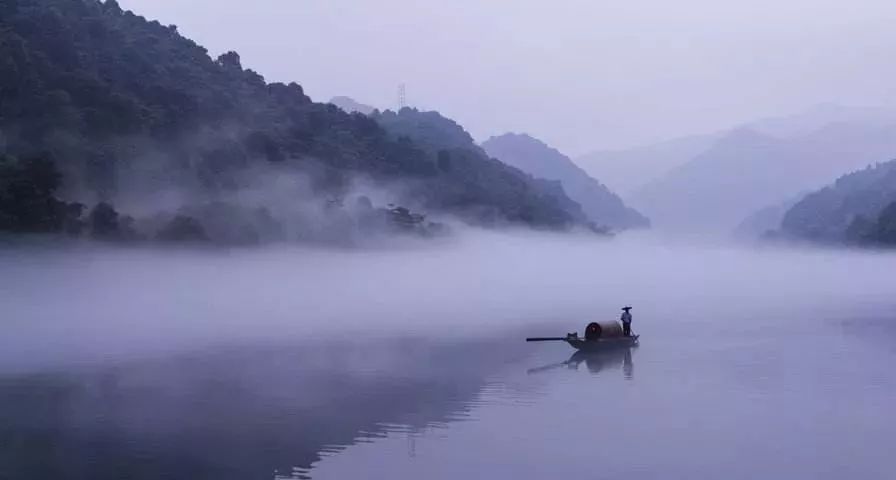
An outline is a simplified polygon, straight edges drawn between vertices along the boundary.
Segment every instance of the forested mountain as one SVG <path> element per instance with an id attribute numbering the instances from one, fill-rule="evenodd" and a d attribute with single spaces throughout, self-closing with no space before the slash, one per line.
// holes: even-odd
<path id="1" fill-rule="evenodd" d="M 499 214 L 512 221 L 544 225 L 561 225 L 569 223 L 584 223 L 586 219 L 579 204 L 569 198 L 558 183 L 536 178 L 489 156 L 460 125 L 436 112 L 404 108 L 398 112 L 388 111 L 374 113 L 372 117 L 395 138 L 407 138 L 424 147 L 428 159 L 434 161 L 440 173 L 439 181 L 425 186 L 414 192 L 413 197 L 425 199 L 427 205 L 438 205 L 442 202 L 448 202 L 456 209 L 471 209 L 475 218 L 498 218 Z M 508 205 L 504 212 L 496 211 L 487 204 L 497 204 Z M 539 193 L 536 197 L 529 194 L 533 189 Z"/>
<path id="2" fill-rule="evenodd" d="M 776 137 L 746 128 L 735 130 L 718 140 L 710 149 L 629 197 L 630 203 L 651 218 L 655 224 L 665 228 L 728 232 L 749 215 L 766 206 L 783 202 L 802 191 L 817 189 L 842 172 L 860 168 L 896 156 L 896 125 L 882 127 L 872 123 L 840 123 L 828 125 L 809 134 L 786 138 Z"/>
<path id="3" fill-rule="evenodd" d="M 56 231 L 61 224 L 89 220 L 76 214 L 85 206 L 103 205 L 96 217 L 114 220 L 109 228 L 121 228 L 113 205 L 137 217 L 123 223 L 150 235 L 160 236 L 173 224 L 196 234 L 209 228 L 206 212 L 219 223 L 217 231 L 253 231 L 247 238 L 269 235 L 305 238 L 319 229 L 311 223 L 346 218 L 340 206 L 359 177 L 376 185 L 406 182 L 411 188 L 397 190 L 393 200 L 436 212 L 451 213 L 475 223 L 518 222 L 538 227 L 563 228 L 575 224 L 580 214 L 563 195 L 515 169 L 490 161 L 478 152 L 448 151 L 444 162 L 438 152 L 443 146 L 427 142 L 456 132 L 417 132 L 412 140 L 393 124 L 388 132 L 373 117 L 346 113 L 334 105 L 312 102 L 298 84 L 267 83 L 258 73 L 242 67 L 239 55 L 231 51 L 213 59 L 204 48 L 178 34 L 176 26 L 165 26 L 121 9 L 115 0 L 4 0 L 0 6 L 0 152 L 4 157 L 0 174 L 0 231 Z M 275 227 L 272 231 L 256 232 L 263 227 Z"/>
<path id="4" fill-rule="evenodd" d="M 365 115 L 369 115 L 374 112 L 375 108 L 371 106 L 357 102 L 356 100 L 346 96 L 336 96 L 331 99 L 329 103 L 335 105 L 348 113 L 360 113 Z"/>
<path id="5" fill-rule="evenodd" d="M 488 154 L 502 161 L 536 177 L 560 182 L 567 195 L 573 200 L 579 203 L 589 219 L 597 224 L 617 229 L 625 229 L 649 226 L 649 221 L 636 211 L 626 206 L 620 198 L 606 187 L 589 175 L 559 151 L 528 135 L 508 133 L 497 137 L 492 137 L 481 145 Z"/>
<path id="6" fill-rule="evenodd" d="M 896 159 L 842 176 L 831 185 L 810 194 L 791 208 L 785 215 L 781 225 L 781 232 L 786 236 L 818 241 L 831 242 L 883 243 L 896 244 L 896 178 Z"/>

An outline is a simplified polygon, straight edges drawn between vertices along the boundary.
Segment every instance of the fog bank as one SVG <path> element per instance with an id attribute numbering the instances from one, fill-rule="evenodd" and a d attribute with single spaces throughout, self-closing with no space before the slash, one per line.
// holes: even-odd
<path id="1" fill-rule="evenodd" d="M 523 341 L 515 336 L 523 329 L 551 335 L 581 330 L 588 320 L 616 318 L 622 305 L 634 305 L 635 330 L 648 337 L 655 325 L 674 323 L 686 330 L 708 319 L 724 323 L 739 334 L 749 334 L 751 317 L 780 318 L 781 326 L 822 321 L 837 314 L 872 315 L 892 308 L 896 287 L 887 277 L 896 266 L 896 255 L 823 250 L 753 249 L 720 245 L 690 246 L 630 234 L 609 241 L 575 236 L 468 232 L 451 243 L 420 243 L 402 250 L 335 250 L 289 247 L 203 251 L 189 250 L 117 249 L 78 246 L 61 250 L 7 248 L 0 252 L 0 302 L 3 306 L 4 341 L 0 363 L 12 369 L 50 366 L 57 362 L 112 361 L 216 344 L 263 341 L 305 341 L 336 336 L 461 336 L 506 330 L 509 342 Z"/>

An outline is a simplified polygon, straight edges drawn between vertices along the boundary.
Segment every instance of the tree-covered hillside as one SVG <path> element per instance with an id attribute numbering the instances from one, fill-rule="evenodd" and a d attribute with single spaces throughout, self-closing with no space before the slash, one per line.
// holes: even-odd
<path id="1" fill-rule="evenodd" d="M 781 225 L 781 232 L 788 236 L 817 241 L 832 242 L 877 243 L 896 243 L 896 238 L 892 234 L 896 225 L 896 160 L 868 167 L 841 177 L 831 185 L 806 196 L 786 213 Z"/>
<path id="2" fill-rule="evenodd" d="M 566 227 L 575 223 L 578 213 L 553 192 L 518 171 L 486 160 L 476 153 L 449 152 L 452 169 L 430 152 L 444 148 L 435 140 L 446 132 L 411 136 L 382 128 L 377 120 L 361 114 L 349 114 L 333 105 L 311 102 L 298 84 L 267 83 L 258 73 L 242 67 L 239 55 L 231 51 L 213 59 L 203 47 L 179 35 L 175 26 L 165 26 L 121 9 L 115 0 L 4 0 L 0 9 L 0 150 L 5 156 L 4 166 L 21 180 L 25 159 L 40 158 L 59 169 L 58 190 L 44 191 L 48 196 L 91 206 L 101 202 L 114 203 L 118 208 L 145 216 L 166 213 L 172 221 L 179 210 L 199 211 L 205 203 L 222 201 L 247 188 L 258 188 L 259 171 L 276 177 L 301 172 L 308 183 L 290 201 L 306 202 L 343 197 L 357 178 L 394 185 L 399 179 L 414 187 L 404 192 L 427 192 L 426 198 L 393 198 L 399 202 L 416 203 L 434 210 L 456 214 L 471 222 L 520 222 L 539 227 Z M 19 202 L 6 200 L 5 215 Z M 5 222 L 0 228 L 15 229 Z"/>
<path id="3" fill-rule="evenodd" d="M 396 138 L 408 138 L 425 148 L 427 158 L 435 162 L 440 173 L 439 181 L 422 187 L 415 192 L 414 197 L 424 199 L 426 208 L 444 208 L 445 201 L 454 208 L 468 208 L 477 212 L 475 216 L 485 218 L 498 218 L 502 216 L 512 221 L 543 225 L 560 226 L 569 223 L 584 223 L 585 217 L 579 204 L 569 199 L 559 183 L 535 178 L 488 155 L 459 124 L 436 113 L 405 108 L 398 112 L 375 112 L 372 117 Z M 482 205 L 509 205 L 502 214 Z M 533 189 L 539 193 L 534 197 L 527 192 Z"/>

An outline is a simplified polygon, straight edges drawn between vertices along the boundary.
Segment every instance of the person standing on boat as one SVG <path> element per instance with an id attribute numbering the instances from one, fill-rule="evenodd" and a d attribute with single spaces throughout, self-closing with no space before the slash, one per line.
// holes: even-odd
<path id="1" fill-rule="evenodd" d="M 623 334 L 626 336 L 631 336 L 631 328 L 632 316 L 630 311 L 633 307 L 627 306 L 622 308 L 623 312 L 620 319 L 622 323 L 623 327 Z"/>

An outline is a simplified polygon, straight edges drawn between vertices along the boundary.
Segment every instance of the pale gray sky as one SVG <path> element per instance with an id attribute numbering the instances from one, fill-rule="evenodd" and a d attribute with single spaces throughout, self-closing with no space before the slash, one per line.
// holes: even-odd
<path id="1" fill-rule="evenodd" d="M 573 155 L 596 149 L 645 143 L 685 134 L 712 131 L 758 117 L 793 112 L 824 101 L 852 105 L 896 106 L 896 62 L 896 1 L 767 0 L 737 1 L 715 0 L 641 1 L 569 0 L 119 0 L 123 7 L 164 23 L 178 25 L 182 33 L 208 48 L 213 55 L 232 49 L 241 53 L 244 66 L 257 70 L 270 81 L 297 81 L 314 100 L 323 101 L 340 94 L 379 107 L 395 108 L 397 84 L 405 82 L 410 105 L 437 110 L 463 124 L 479 140 L 508 131 L 528 132 Z"/>

